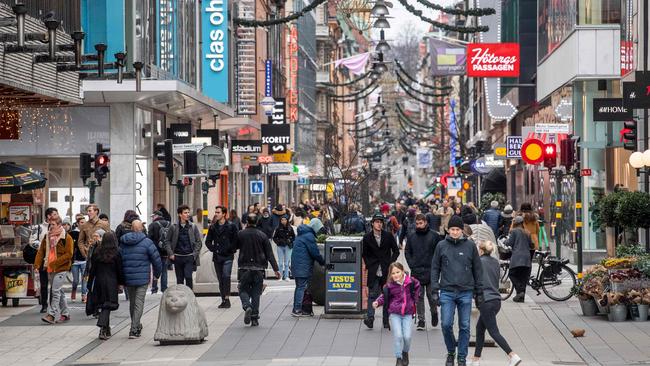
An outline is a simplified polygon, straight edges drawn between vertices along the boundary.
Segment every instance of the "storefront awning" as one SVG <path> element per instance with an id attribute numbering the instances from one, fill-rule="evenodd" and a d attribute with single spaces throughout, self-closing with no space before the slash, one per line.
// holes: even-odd
<path id="1" fill-rule="evenodd" d="M 231 107 L 207 97 L 194 88 L 178 80 L 143 80 L 141 91 L 136 93 L 135 80 L 124 80 L 122 84 L 118 84 L 113 80 L 84 80 L 82 85 L 84 104 L 93 103 L 101 104 L 112 103 L 134 103 L 164 112 L 182 119 L 211 121 L 215 118 L 223 120 L 234 116 L 234 111 Z"/>

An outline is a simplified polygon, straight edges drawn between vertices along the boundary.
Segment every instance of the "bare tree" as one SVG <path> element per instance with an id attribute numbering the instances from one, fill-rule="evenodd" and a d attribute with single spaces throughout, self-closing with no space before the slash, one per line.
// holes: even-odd
<path id="1" fill-rule="evenodd" d="M 393 43 L 391 50 L 391 58 L 397 58 L 401 63 L 409 75 L 415 76 L 417 72 L 420 59 L 419 52 L 420 32 L 414 23 L 410 22 L 401 29 L 397 36 L 397 38 Z"/>

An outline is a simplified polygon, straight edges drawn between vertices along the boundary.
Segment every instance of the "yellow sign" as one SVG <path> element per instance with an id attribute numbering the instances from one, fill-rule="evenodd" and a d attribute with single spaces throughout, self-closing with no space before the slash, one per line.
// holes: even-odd
<path id="1" fill-rule="evenodd" d="M 579 228 L 581 228 L 583 225 L 582 221 L 577 221 L 576 223 L 576 227 Z"/>
<path id="2" fill-rule="evenodd" d="M 335 187 L 333 183 L 328 183 L 326 187 L 326 192 L 329 193 L 333 193 Z"/>
<path id="3" fill-rule="evenodd" d="M 11 273 L 4 276 L 5 293 L 7 298 L 12 298 L 25 297 L 27 293 L 29 277 L 27 273 Z"/>
<path id="4" fill-rule="evenodd" d="M 555 205 L 557 206 L 555 207 L 562 207 L 562 201 L 556 201 Z"/>
<path id="5" fill-rule="evenodd" d="M 575 207 L 577 209 L 582 209 L 582 203 L 580 202 L 576 202 Z"/>
<path id="6" fill-rule="evenodd" d="M 557 218 L 555 219 L 561 219 L 562 217 L 562 213 L 556 213 L 555 217 Z"/>
<path id="7" fill-rule="evenodd" d="M 457 192 L 457 196 L 459 197 L 463 197 L 464 195 L 464 191 L 460 190 Z"/>
<path id="8" fill-rule="evenodd" d="M 507 148 L 505 147 L 498 147 L 494 149 L 494 152 L 495 156 L 505 157 L 507 154 Z"/>
<path id="9" fill-rule="evenodd" d="M 292 153 L 291 151 L 287 151 L 286 153 L 273 154 L 273 157 L 275 162 L 286 163 L 291 163 Z"/>

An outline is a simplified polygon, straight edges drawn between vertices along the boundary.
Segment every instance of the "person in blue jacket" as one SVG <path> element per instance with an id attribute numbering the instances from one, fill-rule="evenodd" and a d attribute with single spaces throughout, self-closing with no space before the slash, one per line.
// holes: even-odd
<path id="1" fill-rule="evenodd" d="M 140 337 L 142 328 L 140 321 L 143 312 L 146 292 L 150 279 L 151 266 L 153 269 L 153 275 L 157 279 L 161 276 L 162 268 L 162 264 L 158 250 L 154 243 L 144 233 L 144 225 L 139 219 L 132 222 L 132 231 L 123 235 L 120 239 L 120 252 L 122 259 L 122 264 L 129 302 L 129 307 L 131 318 L 131 326 L 128 338 L 132 339 Z"/>
<path id="2" fill-rule="evenodd" d="M 308 286 L 312 276 L 314 261 L 318 261 L 322 265 L 326 264 L 320 253 L 316 241 L 316 236 L 323 226 L 321 219 L 315 218 L 308 224 L 301 224 L 297 229 L 298 235 L 294 241 L 291 259 L 291 268 L 296 283 L 296 287 L 294 293 L 294 300 L 292 316 L 298 317 L 312 315 L 310 314 L 303 314 L 302 309 L 302 302 L 305 290 Z"/>

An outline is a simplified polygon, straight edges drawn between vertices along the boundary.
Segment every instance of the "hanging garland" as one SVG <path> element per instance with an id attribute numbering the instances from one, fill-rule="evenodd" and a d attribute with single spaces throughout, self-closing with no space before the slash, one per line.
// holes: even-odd
<path id="1" fill-rule="evenodd" d="M 452 88 L 451 86 L 447 86 L 439 87 L 430 85 L 420 82 L 408 74 L 399 61 L 399 60 L 395 59 L 395 63 L 398 67 L 399 71 L 400 71 L 410 80 L 417 83 L 421 86 L 435 90 L 451 90 Z"/>
<path id="2" fill-rule="evenodd" d="M 439 94 L 433 93 L 429 93 L 418 90 L 413 87 L 405 80 L 404 80 L 398 72 L 394 72 L 398 77 L 398 81 L 400 85 L 400 86 L 404 87 L 405 86 L 411 90 L 419 94 L 430 97 L 442 97 L 449 96 L 451 92 L 446 92 Z"/>
<path id="3" fill-rule="evenodd" d="M 434 119 L 434 126 L 431 126 L 423 125 L 419 123 L 414 121 L 404 112 L 399 103 L 395 103 L 396 106 L 400 117 L 404 118 L 409 125 L 412 125 L 417 126 L 423 128 L 435 128 L 435 123 L 436 121 Z"/>
<path id="4" fill-rule="evenodd" d="M 319 84 L 332 87 L 341 87 L 351 85 L 356 83 L 368 77 L 372 72 L 372 70 L 370 70 L 365 73 L 359 77 L 355 79 L 348 82 L 338 84 L 325 82 L 320 82 Z"/>
<path id="5" fill-rule="evenodd" d="M 408 132 L 407 127 L 413 130 L 414 133 L 422 133 L 431 134 L 435 131 L 433 131 L 433 127 L 426 128 L 416 127 L 418 126 L 409 125 L 400 115 L 399 120 L 399 122 L 402 127 Z"/>
<path id="6" fill-rule="evenodd" d="M 372 125 L 361 128 L 351 129 L 348 130 L 352 131 L 361 132 L 377 127 L 377 124 L 372 124 Z M 378 132 L 380 128 L 381 128 L 385 126 L 385 122 L 381 127 L 376 129 L 375 133 L 376 132 Z"/>
<path id="7" fill-rule="evenodd" d="M 426 0 L 417 0 L 417 2 L 429 8 L 434 10 L 438 10 L 444 13 L 453 15 L 472 16 L 481 16 L 492 15 L 496 13 L 495 8 L 475 8 L 466 10 L 449 7 L 444 7 L 437 4 L 432 3 Z"/>
<path id="8" fill-rule="evenodd" d="M 410 149 L 403 141 L 403 139 L 400 139 L 399 144 L 400 142 L 401 147 L 405 152 L 410 154 L 412 155 L 416 155 L 416 153 L 415 151 Z"/>
<path id="9" fill-rule="evenodd" d="M 334 97 L 331 99 L 337 102 L 354 102 L 359 100 L 364 99 L 374 92 L 379 86 L 379 84 L 376 84 L 374 88 L 368 93 L 362 96 L 350 99 L 342 99 Z"/>
<path id="10" fill-rule="evenodd" d="M 373 136 L 381 131 L 381 129 L 385 127 L 385 125 L 382 125 L 381 127 L 376 130 L 371 132 L 364 135 L 356 135 L 356 138 L 361 139 L 367 138 Z"/>
<path id="11" fill-rule="evenodd" d="M 247 27 L 267 27 L 287 23 L 297 19 L 309 12 L 313 10 L 320 5 L 326 3 L 328 0 L 314 0 L 313 2 L 299 11 L 292 14 L 286 17 L 276 19 L 266 20 L 245 19 L 241 18 L 233 18 L 233 22 L 237 25 Z"/>
<path id="12" fill-rule="evenodd" d="M 375 152 L 369 155 L 362 155 L 361 157 L 366 159 L 370 158 L 374 158 L 374 157 L 383 155 L 389 151 L 390 149 L 389 145 L 382 150 Z"/>
<path id="13" fill-rule="evenodd" d="M 374 80 L 366 86 L 359 90 L 351 94 L 339 95 L 332 93 L 328 93 L 327 95 L 333 98 L 349 98 L 354 97 L 364 92 L 377 83 Z"/>
<path id="14" fill-rule="evenodd" d="M 416 128 L 412 126 L 407 126 L 415 131 L 412 131 L 408 130 L 404 123 L 403 119 L 400 118 L 398 121 L 400 127 L 401 127 L 402 131 L 411 135 L 414 137 L 418 137 L 420 135 L 413 135 L 413 133 L 420 134 L 431 134 L 433 133 L 432 129 L 426 129 L 428 130 L 420 129 Z"/>
<path id="15" fill-rule="evenodd" d="M 486 32 L 490 29 L 486 26 L 464 27 L 454 26 L 444 23 L 439 22 L 424 16 L 422 11 L 417 9 L 411 5 L 405 0 L 398 0 L 409 12 L 419 17 L 421 20 L 430 24 L 437 28 L 453 32 L 464 33 L 469 33 Z"/>
<path id="16" fill-rule="evenodd" d="M 364 119 L 353 122 L 341 122 L 342 125 L 355 126 L 362 123 L 372 119 L 373 118 L 380 112 L 376 111 L 371 115 L 371 116 Z"/>
<path id="17" fill-rule="evenodd" d="M 412 98 L 426 105 L 434 107 L 444 107 L 446 103 L 434 103 L 423 100 L 416 96 L 406 88 L 404 88 L 400 83 L 400 88 L 408 95 Z"/>

